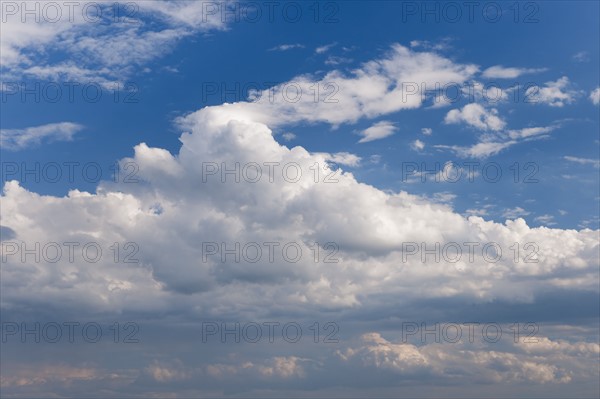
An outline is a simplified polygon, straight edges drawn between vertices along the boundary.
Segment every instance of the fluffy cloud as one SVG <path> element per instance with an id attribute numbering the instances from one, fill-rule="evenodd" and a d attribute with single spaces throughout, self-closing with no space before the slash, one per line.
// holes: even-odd
<path id="1" fill-rule="evenodd" d="M 493 108 L 488 110 L 481 105 L 476 103 L 466 104 L 462 109 L 455 109 L 448 112 L 444 120 L 445 124 L 454 124 L 465 123 L 480 130 L 488 130 L 497 131 L 503 129 L 506 123 L 498 115 L 498 111 Z"/>
<path id="2" fill-rule="evenodd" d="M 566 104 L 573 103 L 579 94 L 579 92 L 573 89 L 569 80 L 565 75 L 559 79 L 555 81 L 546 82 L 543 87 L 535 86 L 530 87 L 526 90 L 525 95 L 528 103 L 546 104 L 553 107 L 562 107 Z"/>
<path id="3" fill-rule="evenodd" d="M 64 197 L 44 196 L 27 190 L 14 180 L 3 187 L 0 221 L 12 237 L 3 243 L 3 316 L 26 317 L 32 313 L 97 316 L 118 314 L 169 321 L 169 325 L 208 318 L 261 319 L 283 315 L 330 318 L 333 313 L 350 322 L 391 320 L 399 314 L 423 314 L 423 309 L 449 317 L 459 311 L 501 306 L 492 315 L 502 314 L 506 307 L 547 307 L 548 292 L 597 296 L 598 231 L 532 228 L 521 218 L 500 224 L 474 216 L 465 218 L 446 204 L 454 198 L 448 193 L 439 193 L 430 199 L 400 191 L 384 191 L 360 182 L 343 168 L 330 170 L 327 163 L 355 164 L 361 161 L 353 153 L 311 153 L 301 146 L 289 147 L 276 142 L 272 128 L 303 122 L 325 122 L 333 126 L 421 106 L 421 95 L 403 103 L 402 79 L 435 81 L 467 78 L 476 70 L 429 53 L 416 53 L 396 45 L 386 57 L 366 64 L 348 77 L 335 70 L 318 82 L 338 81 L 340 105 L 305 100 L 294 102 L 261 100 L 203 108 L 178 119 L 181 146 L 177 154 L 142 143 L 135 146 L 133 156 L 121 161 L 137 163 L 139 183 L 103 182 L 93 194 L 74 190 Z M 451 369 L 478 373 L 470 381 L 503 381 L 566 382 L 575 363 L 566 366 L 518 354 L 393 344 L 378 333 L 371 333 L 361 345 L 341 351 L 341 365 L 356 359 L 361 376 L 365 369 L 399 374 L 424 371 L 438 376 Z M 148 384 L 187 383 L 202 375 L 209 385 L 213 379 L 235 375 L 267 381 L 298 381 L 306 387 L 306 378 L 321 372 L 328 362 L 326 353 L 310 357 L 290 352 L 251 362 L 236 356 L 195 369 L 178 362 L 151 357 L 138 380 Z M 25 242 L 30 249 L 35 243 L 94 242 L 105 250 L 103 258 L 93 264 L 77 256 L 75 262 L 21 261 L 20 255 L 9 255 L 8 242 Z M 226 244 L 280 242 L 276 255 L 284 243 L 296 242 L 304 255 L 294 263 L 277 256 L 274 263 L 264 256 L 256 263 L 203 254 L 205 242 Z M 405 243 L 424 243 L 427 247 L 463 242 L 496 243 L 505 253 L 494 263 L 478 249 L 471 260 L 466 254 L 458 261 L 410 255 Z M 111 245 L 135 242 L 137 262 L 114 261 Z M 263 178 L 251 182 L 236 178 L 236 166 L 259 165 Z M 526 250 L 516 258 L 509 248 L 515 244 L 536 243 L 536 262 L 525 263 Z M 326 243 L 333 243 L 333 262 L 314 261 L 315 241 L 329 255 Z M 543 130 L 512 132 L 520 139 L 541 134 Z M 285 166 L 293 165 L 297 180 L 282 172 Z M 293 80 L 308 85 L 314 82 L 307 76 Z M 181 341 L 175 336 L 170 343 L 169 353 Z M 207 176 L 206 164 L 221 170 Z M 482 116 L 484 126 L 498 124 Z"/>
<path id="4" fill-rule="evenodd" d="M 385 138 L 394 134 L 395 131 L 397 131 L 397 127 L 391 122 L 387 121 L 381 121 L 376 123 L 370 127 L 362 131 L 361 134 L 364 137 L 359 140 L 359 143 L 364 143 Z"/>

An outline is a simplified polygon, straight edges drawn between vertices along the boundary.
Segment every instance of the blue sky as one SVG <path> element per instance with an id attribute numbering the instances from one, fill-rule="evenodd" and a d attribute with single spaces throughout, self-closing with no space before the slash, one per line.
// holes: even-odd
<path id="1" fill-rule="evenodd" d="M 139 323 L 143 339 L 119 366 L 111 346 L 78 344 L 85 357 L 71 349 L 56 373 L 48 370 L 54 348 L 19 363 L 15 360 L 40 346 L 27 342 L 10 347 L 4 361 L 14 364 L 2 385 L 6 396 L 95 393 L 101 396 L 172 395 L 182 397 L 214 395 L 322 395 L 527 396 L 564 395 L 579 385 L 581 398 L 598 396 L 598 383 L 584 371 L 597 369 L 598 256 L 600 145 L 600 4 L 596 1 L 480 2 L 471 10 L 468 2 L 345 1 L 341 2 L 210 2 L 192 1 L 76 2 L 72 19 L 63 1 L 56 3 L 63 16 L 54 21 L 50 2 L 31 2 L 34 14 L 26 14 L 23 3 L 3 0 L 1 35 L 2 229 L 3 255 L 3 321 L 49 322 L 71 320 Z M 501 323 L 545 323 L 537 350 L 507 343 L 472 348 L 399 343 L 398 326 L 412 320 L 434 323 L 476 320 Z M 203 320 L 249 321 L 296 320 L 305 327 L 334 320 L 341 326 L 338 346 L 274 345 L 198 345 L 194 338 Z M 215 260 L 198 266 L 199 252 L 205 242 L 259 242 L 268 240 L 334 242 L 341 260 L 336 269 L 321 263 L 248 264 Z M 481 257 L 462 266 L 424 262 L 416 266 L 397 261 L 407 242 L 448 243 L 468 240 L 499 243 L 508 259 L 510 243 L 536 244 L 540 258 L 533 266 L 507 260 L 495 267 Z M 111 243 L 137 245 L 136 266 L 114 263 L 65 262 L 23 262 L 10 243 L 87 242 L 94 240 L 109 254 Z M 299 163 L 307 180 L 291 185 L 286 181 L 251 183 L 204 181 L 207 162 L 229 167 L 274 161 Z M 322 177 L 335 170 L 336 184 L 311 184 L 315 161 Z M 472 361 L 458 359 L 457 350 L 467 350 Z M 115 374 L 108 391 L 99 388 Z M 457 369 L 457 383 L 447 369 Z"/>

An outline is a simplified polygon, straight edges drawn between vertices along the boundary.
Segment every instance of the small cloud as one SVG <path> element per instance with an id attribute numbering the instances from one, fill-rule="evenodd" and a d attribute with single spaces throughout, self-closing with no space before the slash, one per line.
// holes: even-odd
<path id="1" fill-rule="evenodd" d="M 488 68 L 483 72 L 482 76 L 486 78 L 510 79 L 519 77 L 524 74 L 529 74 L 534 73 L 543 72 L 547 70 L 546 68 L 527 68 L 505 67 L 500 65 L 496 65 Z"/>
<path id="2" fill-rule="evenodd" d="M 488 214 L 488 213 L 487 209 L 467 209 L 464 213 L 468 216 L 487 216 Z"/>
<path id="3" fill-rule="evenodd" d="M 336 56 L 329 56 L 325 62 L 326 65 L 337 65 L 345 63 L 351 63 L 353 60 L 349 58 L 342 57 Z"/>
<path id="4" fill-rule="evenodd" d="M 593 104 L 597 106 L 598 105 L 600 104 L 600 87 L 599 87 L 595 89 L 590 93 L 589 97 Z"/>
<path id="5" fill-rule="evenodd" d="M 510 219 L 515 219 L 521 217 L 526 216 L 530 214 L 531 213 L 527 211 L 520 207 L 514 207 L 516 208 L 509 209 L 505 209 L 502 215 L 504 217 Z"/>
<path id="6" fill-rule="evenodd" d="M 554 216 L 548 214 L 544 214 L 534 218 L 534 221 L 541 223 L 541 224 L 550 226 L 551 225 L 556 225 L 556 223 L 552 220 L 554 220 Z"/>
<path id="7" fill-rule="evenodd" d="M 370 127 L 362 131 L 361 134 L 364 137 L 357 142 L 359 143 L 364 143 L 385 138 L 392 135 L 397 129 L 392 122 L 388 121 L 381 121 L 376 123 Z"/>
<path id="8" fill-rule="evenodd" d="M 64 141 L 72 141 L 75 134 L 84 128 L 82 125 L 70 122 L 62 122 L 58 123 L 53 123 L 34 127 L 30 127 L 22 129 L 0 129 L 0 143 L 2 147 L 8 150 L 16 151 L 24 149 L 28 147 L 37 146 L 43 142 Z"/>
<path id="9" fill-rule="evenodd" d="M 346 152 L 332 153 L 334 154 L 326 153 L 315 153 L 325 157 L 327 161 L 329 161 L 336 164 L 343 165 L 351 167 L 358 167 L 362 158 L 354 154 Z"/>
<path id="10" fill-rule="evenodd" d="M 451 38 L 444 38 L 437 43 L 433 43 L 429 41 L 425 40 L 412 40 L 410 43 L 411 48 L 419 48 L 423 50 L 429 50 L 438 51 L 447 50 L 451 48 L 450 44 L 452 40 Z"/>
<path id="11" fill-rule="evenodd" d="M 432 129 L 430 128 L 422 128 L 421 131 L 422 134 L 428 136 L 430 136 L 432 133 Z"/>
<path id="12" fill-rule="evenodd" d="M 301 44 L 281 44 L 283 45 L 276 46 L 269 49 L 267 50 L 270 51 L 287 51 L 293 49 L 300 48 L 304 48 L 305 46 Z"/>
<path id="13" fill-rule="evenodd" d="M 479 104 L 475 103 L 465 105 L 462 109 L 454 109 L 448 112 L 443 121 L 447 124 L 453 124 L 464 123 L 480 130 L 487 130 L 498 131 L 504 128 L 506 122 L 499 117 L 498 116 L 498 111 L 493 108 L 488 110 Z"/>
<path id="14" fill-rule="evenodd" d="M 600 160 L 596 159 L 592 159 L 584 158 L 569 156 L 564 156 L 564 159 L 568 161 L 578 163 L 584 165 L 590 165 L 595 167 L 598 168 L 600 167 Z"/>
<path id="15" fill-rule="evenodd" d="M 294 133 L 288 132 L 284 133 L 283 132 L 282 136 L 285 141 L 291 141 L 297 137 Z"/>
<path id="16" fill-rule="evenodd" d="M 573 102 L 579 93 L 571 88 L 571 85 L 569 80 L 565 75 L 556 81 L 546 82 L 544 87 L 534 86 L 528 88 L 525 93 L 530 103 L 537 103 L 546 104 L 553 107 L 560 107 Z"/>
<path id="17" fill-rule="evenodd" d="M 581 51 L 577 53 L 575 53 L 572 57 L 572 59 L 576 62 L 588 62 L 590 59 L 589 53 L 586 51 Z"/>
<path id="18" fill-rule="evenodd" d="M 325 53 L 331 49 L 333 47 L 337 45 L 337 42 L 335 42 L 322 46 L 316 48 L 315 51 L 317 54 L 321 54 Z"/>
<path id="19" fill-rule="evenodd" d="M 369 157 L 369 162 L 373 164 L 377 164 L 380 163 L 382 156 L 378 154 L 374 154 Z"/>
<path id="20" fill-rule="evenodd" d="M 421 141 L 417 139 L 412 143 L 411 144 L 411 148 L 416 151 L 421 151 L 425 148 L 425 144 Z"/>

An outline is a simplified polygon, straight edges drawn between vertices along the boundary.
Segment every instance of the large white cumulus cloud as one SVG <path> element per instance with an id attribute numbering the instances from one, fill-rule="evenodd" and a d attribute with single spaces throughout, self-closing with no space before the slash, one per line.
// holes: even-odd
<path id="1" fill-rule="evenodd" d="M 243 103 L 202 109 L 179 121 L 188 131 L 181 136 L 182 146 L 178 155 L 140 143 L 132 159 L 139 167 L 139 184 L 104 183 L 95 195 L 74 191 L 64 198 L 41 196 L 23 189 L 16 181 L 6 183 L 2 200 L 2 225 L 14 230 L 18 242 L 100 242 L 105 249 L 115 242 L 134 242 L 139 245 L 138 264 L 114 263 L 108 255 L 97 263 L 20 263 L 18 256 L 9 256 L 3 271 L 3 281 L 12 288 L 5 295 L 8 305 L 27 292 L 28 302 L 67 301 L 83 297 L 77 304 L 89 307 L 91 311 L 169 306 L 169 291 L 210 296 L 210 300 L 197 307 L 243 311 L 276 302 L 281 307 L 330 308 L 360 307 L 368 302 L 373 294 L 416 299 L 459 296 L 486 301 L 498 298 L 519 301 L 532 301 L 537 292 L 557 287 L 597 291 L 598 240 L 596 231 L 531 228 L 521 219 L 499 224 L 476 217 L 465 218 L 450 209 L 404 192 L 389 193 L 357 181 L 349 172 L 335 172 L 335 182 L 325 184 L 327 154 L 311 154 L 301 147 L 288 148 L 277 143 L 267 125 L 236 116 Z M 296 264 L 279 259 L 269 263 L 266 254 L 257 263 L 222 261 L 218 256 L 202 259 L 203 242 L 233 243 L 296 242 L 302 244 L 303 256 Z M 498 243 L 504 252 L 500 261 L 489 262 L 478 248 L 472 262 L 465 251 L 460 262 L 434 261 L 432 256 L 423 264 L 419 255 L 402 257 L 403 242 L 427 243 L 428 247 L 453 242 Z M 224 184 L 219 175 L 202 175 L 206 162 L 222 165 L 274 162 L 272 182 L 264 165 L 261 180 L 252 183 L 229 176 Z M 313 262 L 310 242 L 338 244 L 337 263 Z M 286 181 L 282 174 L 283 166 L 294 163 L 304 172 L 298 182 Z M 537 244 L 537 263 L 524 262 L 526 242 Z M 518 263 L 510 247 L 517 242 L 522 249 Z M 314 179 L 315 163 L 321 172 L 318 183 Z"/>

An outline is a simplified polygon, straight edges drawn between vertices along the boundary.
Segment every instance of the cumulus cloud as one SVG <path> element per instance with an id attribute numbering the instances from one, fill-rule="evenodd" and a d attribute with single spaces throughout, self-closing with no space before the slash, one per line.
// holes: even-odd
<path id="1" fill-rule="evenodd" d="M 361 134 L 364 137 L 359 140 L 359 143 L 364 143 L 385 138 L 394 134 L 398 130 L 396 126 L 392 122 L 386 121 L 381 121 L 374 124 L 370 127 L 362 131 Z"/>
<path id="2" fill-rule="evenodd" d="M 533 86 L 528 88 L 525 93 L 526 98 L 529 103 L 545 104 L 554 107 L 562 107 L 567 104 L 573 103 L 579 94 L 579 92 L 573 89 L 569 79 L 565 76 L 564 76 L 555 81 L 546 82 L 543 87 L 537 86 Z"/>
<path id="3" fill-rule="evenodd" d="M 588 293 L 597 298 L 598 231 L 531 228 L 522 218 L 496 223 L 477 216 L 465 217 L 451 209 L 452 193 L 442 192 L 429 198 L 400 191 L 382 190 L 364 183 L 342 167 L 333 171 L 325 165 L 332 162 L 349 165 L 360 163 L 359 156 L 347 152 L 329 153 L 311 152 L 301 146 L 289 147 L 276 142 L 272 128 L 319 121 L 334 126 L 421 106 L 421 96 L 403 103 L 402 78 L 432 81 L 466 79 L 477 70 L 429 53 L 416 53 L 397 45 L 384 58 L 367 63 L 347 77 L 336 70 L 327 76 L 338 78 L 340 105 L 309 101 L 243 102 L 203 108 L 177 119 L 181 144 L 178 153 L 140 143 L 134 147 L 133 155 L 120 162 L 136 162 L 140 183 L 102 182 L 94 193 L 72 190 L 65 197 L 43 196 L 27 190 L 16 181 L 5 182 L 0 217 L 15 242 L 96 242 L 103 249 L 117 243 L 134 242 L 139 248 L 134 263 L 115 262 L 112 256 L 105 256 L 92 265 L 79 257 L 73 262 L 21 262 L 21 257 L 7 254 L 2 266 L 3 308 L 22 317 L 32 310 L 92 316 L 112 314 L 141 315 L 172 322 L 221 317 L 244 319 L 293 314 L 298 317 L 332 316 L 334 310 L 350 319 L 389 320 L 421 303 L 444 313 L 456 311 L 463 303 L 468 308 L 498 304 L 547 307 L 547 292 Z M 361 345 L 339 352 L 343 363 L 359 359 L 355 365 L 399 374 L 422 371 L 440 375 L 454 369 L 477 373 L 472 381 L 502 381 L 567 382 L 571 366 L 505 353 L 396 344 L 372 332 Z M 310 361 L 308 356 L 287 353 L 252 362 L 234 356 L 195 371 L 175 361 L 156 359 L 145 365 L 143 377 L 156 384 L 187 381 L 202 375 L 207 382 L 234 374 L 271 381 L 304 381 L 327 366 L 327 353 Z M 265 257 L 256 262 L 203 255 L 205 242 L 228 244 L 278 242 L 296 242 L 304 255 L 295 262 Z M 509 254 L 492 263 L 479 251 L 456 262 L 409 255 L 404 243 L 425 243 L 431 249 L 436 243 L 495 242 Z M 235 173 L 235 165 L 260 165 L 263 178 L 252 182 L 219 173 L 206 175 L 206 163 Z M 536 263 L 524 263 L 524 253 L 516 261 L 509 249 L 515 243 L 537 243 Z M 334 243 L 334 263 L 314 262 L 315 243 Z M 512 133 L 520 138 L 534 136 L 542 131 Z M 294 165 L 294 178 L 283 172 L 285 166 Z M 478 120 L 486 126 L 498 124 L 483 116 Z M 293 81 L 314 84 L 308 76 Z"/>
<path id="4" fill-rule="evenodd" d="M 497 131 L 503 129 L 506 124 L 498 115 L 498 111 L 493 108 L 488 110 L 481 105 L 476 103 L 466 104 L 462 109 L 454 109 L 448 112 L 443 121 L 447 124 L 454 124 L 465 123 L 468 125 L 480 130 L 488 130 Z"/>
<path id="5" fill-rule="evenodd" d="M 0 130 L 0 142 L 3 148 L 13 151 L 23 150 L 29 147 L 40 145 L 42 142 L 71 141 L 76 133 L 80 132 L 84 127 L 79 124 L 71 122 L 61 122 L 59 123 L 52 123 L 44 125 L 19 129 L 4 129 Z"/>

